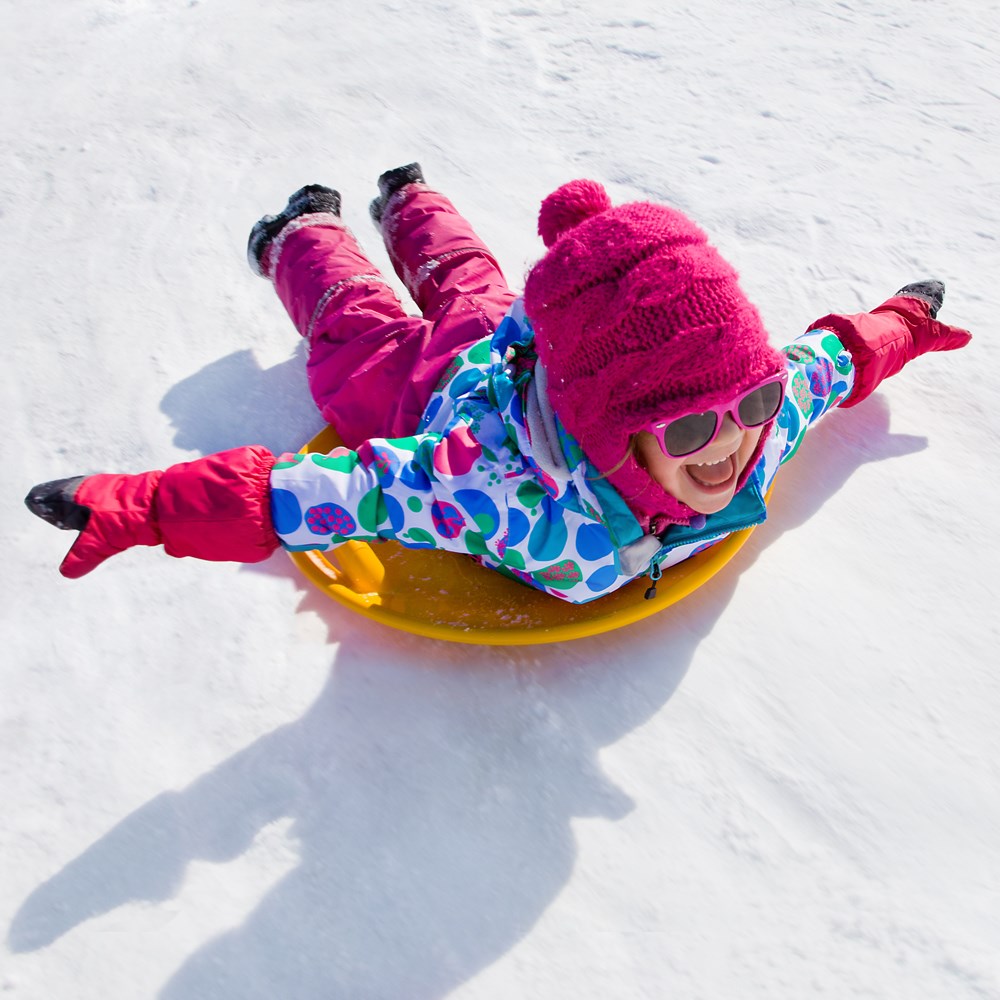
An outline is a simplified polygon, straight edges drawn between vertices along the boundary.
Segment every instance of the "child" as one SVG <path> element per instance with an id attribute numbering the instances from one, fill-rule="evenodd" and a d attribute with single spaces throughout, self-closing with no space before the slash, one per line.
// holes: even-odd
<path id="1" fill-rule="evenodd" d="M 347 446 L 325 455 L 273 455 L 261 446 L 238 448 L 152 473 L 79 477 L 40 484 L 25 499 L 30 509 L 51 524 L 81 532 L 59 569 L 75 579 L 131 545 L 163 545 L 170 555 L 255 563 L 277 550 L 328 549 L 346 540 L 395 539 L 407 547 L 453 549 L 564 600 L 588 602 L 648 572 L 654 583 L 662 569 L 766 517 L 763 496 L 781 464 L 796 453 L 807 426 L 835 405 L 855 406 L 920 353 L 964 347 L 971 334 L 936 321 L 945 288 L 935 280 L 909 285 L 869 314 L 825 316 L 782 352 L 775 349 L 735 275 L 699 228 L 677 210 L 646 202 L 613 207 L 601 184 L 572 180 L 543 201 L 538 227 L 548 252 L 529 272 L 523 299 L 511 293 L 493 256 L 449 201 L 426 185 L 418 163 L 383 173 L 371 209 L 396 271 L 423 314 L 409 316 L 340 219 L 340 194 L 317 184 L 300 189 L 278 216 L 265 216 L 252 230 L 247 253 L 252 270 L 270 280 L 309 349 L 308 376 L 315 402 Z"/>

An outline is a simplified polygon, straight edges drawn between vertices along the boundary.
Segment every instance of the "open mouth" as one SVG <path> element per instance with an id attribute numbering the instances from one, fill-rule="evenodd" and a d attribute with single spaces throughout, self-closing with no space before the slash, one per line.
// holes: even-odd
<path id="1" fill-rule="evenodd" d="M 713 462 L 691 463 L 687 464 L 682 468 L 698 488 L 709 493 L 722 493 L 729 489 L 734 484 L 737 477 L 737 471 L 736 452 Z"/>

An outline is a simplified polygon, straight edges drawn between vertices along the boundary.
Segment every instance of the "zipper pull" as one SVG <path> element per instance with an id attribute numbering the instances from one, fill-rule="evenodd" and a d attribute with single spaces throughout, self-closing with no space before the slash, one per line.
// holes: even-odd
<path id="1" fill-rule="evenodd" d="M 657 584 L 662 575 L 662 570 L 660 564 L 654 561 L 651 566 L 649 577 L 652 585 L 646 591 L 644 597 L 647 601 L 655 597 Z"/>

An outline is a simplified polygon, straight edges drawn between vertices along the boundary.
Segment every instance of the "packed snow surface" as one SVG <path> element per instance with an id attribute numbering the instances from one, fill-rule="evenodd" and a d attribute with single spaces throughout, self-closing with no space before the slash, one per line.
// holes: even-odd
<path id="1" fill-rule="evenodd" d="M 666 998 L 987 1000 L 1000 997 L 1000 676 L 997 669 L 1000 196 L 1000 9 L 994 0 L 663 2 L 300 0 L 254 5 L 233 0 L 7 0 L 0 35 L 0 273 L 4 291 L 3 662 L 0 690 L 0 995 L 17 1000 L 433 1000 Z M 534 648 L 477 648 L 409 637 L 364 620 L 316 593 L 282 555 L 255 569 L 171 559 L 150 549 L 127 552 L 82 581 L 63 581 L 55 569 L 71 538 L 30 517 L 20 502 L 32 483 L 77 473 L 151 469 L 238 444 L 294 449 L 321 427 L 306 390 L 303 348 L 268 284 L 250 275 L 243 253 L 250 226 L 305 182 L 341 190 L 345 216 L 382 268 L 390 266 L 366 213 L 380 171 L 412 160 L 471 217 L 517 286 L 543 247 L 533 232 L 539 200 L 573 176 L 601 180 L 617 202 L 652 197 L 690 212 L 734 263 L 779 345 L 827 312 L 870 309 L 906 282 L 935 275 L 949 284 L 942 318 L 975 332 L 968 350 L 920 359 L 862 406 L 830 415 L 779 478 L 772 514 L 725 572 L 669 612 L 597 639 Z"/>

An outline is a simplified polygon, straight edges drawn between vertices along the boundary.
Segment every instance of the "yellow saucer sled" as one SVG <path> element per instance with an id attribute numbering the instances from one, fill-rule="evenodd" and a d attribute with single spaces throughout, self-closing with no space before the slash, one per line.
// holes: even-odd
<path id="1" fill-rule="evenodd" d="M 652 599 L 644 599 L 650 581 L 643 576 L 615 592 L 585 604 L 572 604 L 503 576 L 459 553 L 430 549 L 409 549 L 392 540 L 370 544 L 350 540 L 331 550 L 288 553 L 301 571 L 325 594 L 366 617 L 407 632 L 450 641 L 481 645 L 524 645 L 549 643 L 595 635 L 625 626 L 656 613 L 684 598 L 717 573 L 746 544 L 753 527 L 734 533 L 717 544 L 663 572 Z M 340 444 L 335 431 L 328 427 L 310 441 L 303 451 L 327 453 Z"/>

